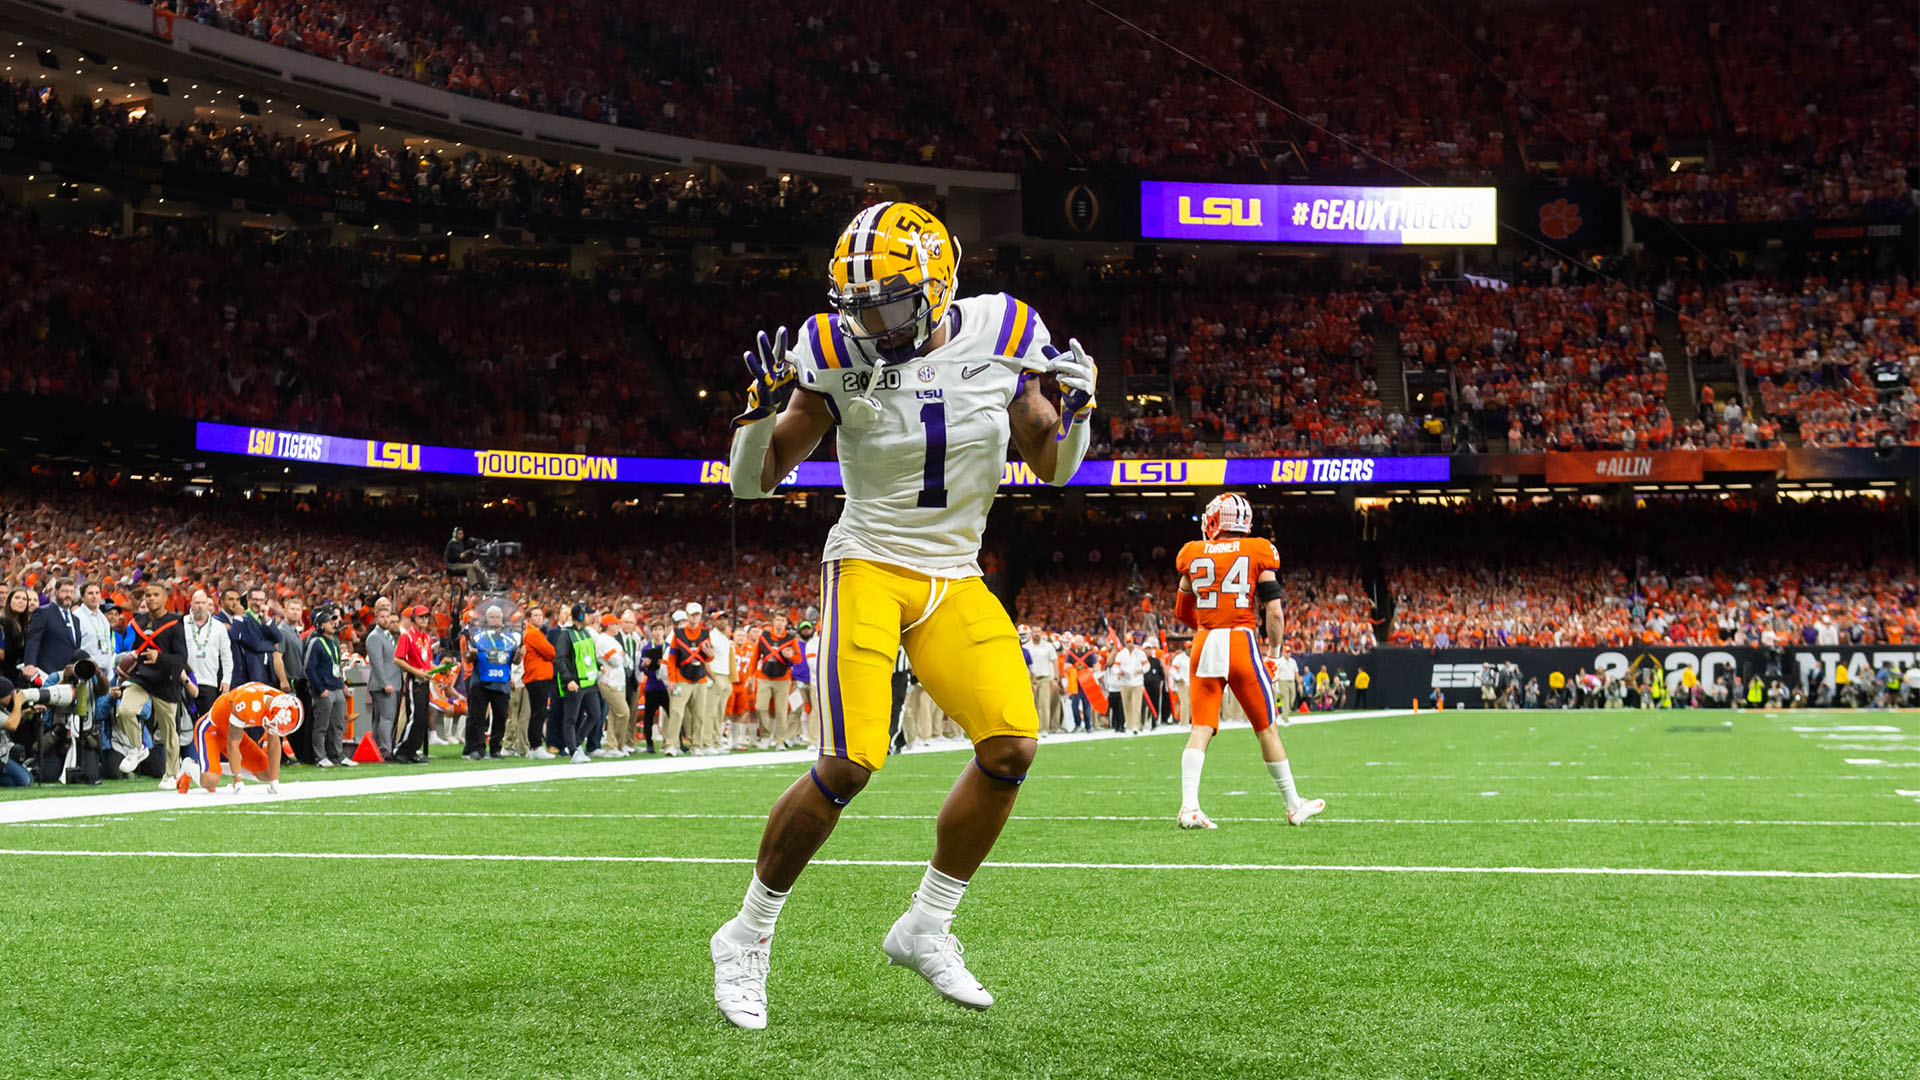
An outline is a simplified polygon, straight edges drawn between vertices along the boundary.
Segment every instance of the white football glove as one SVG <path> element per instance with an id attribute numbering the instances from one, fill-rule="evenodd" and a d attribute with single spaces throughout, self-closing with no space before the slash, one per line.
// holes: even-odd
<path id="1" fill-rule="evenodd" d="M 1041 370 L 1055 376 L 1062 389 L 1061 413 L 1067 425 L 1084 420 L 1096 405 L 1095 394 L 1097 379 L 1097 364 L 1085 351 L 1077 339 L 1069 339 L 1068 349 L 1064 352 L 1049 344 L 1041 350 L 1048 364 Z"/>

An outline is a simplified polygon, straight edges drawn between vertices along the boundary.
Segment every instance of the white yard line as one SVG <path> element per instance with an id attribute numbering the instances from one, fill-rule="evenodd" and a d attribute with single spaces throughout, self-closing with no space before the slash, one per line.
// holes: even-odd
<path id="1" fill-rule="evenodd" d="M 444 773 L 407 773 L 364 778 L 306 782 L 282 781 L 279 795 L 267 795 L 264 785 L 249 785 L 231 796 L 223 791 L 219 797 L 154 790 L 53 798 L 30 798 L 0 802 L 0 825 L 106 815 L 194 810 L 259 801 L 278 802 L 539 783 L 556 780 L 601 779 L 643 775 L 670 774 L 756 766 L 805 764 L 817 757 L 811 749 L 731 754 L 699 758 L 686 757 L 604 761 L 578 765 L 568 763 Z M 1044 747 L 1158 735 L 1185 734 L 1187 729 L 1170 726 L 1136 736 L 1104 732 L 1048 736 L 1043 742 Z M 1294 720 L 1294 726 L 1379 717 L 1412 716 L 1411 709 L 1309 715 Z M 955 752 L 970 749 L 961 746 L 918 749 L 911 754 Z"/>
<path id="2" fill-rule="evenodd" d="M 1920 880 L 1918 872 L 1816 871 L 1693 868 L 1368 865 L 1328 864 L 1085 862 L 989 861 L 984 866 L 1005 869 L 1064 869 L 1087 870 L 1304 872 L 1568 876 L 1678 877 L 1796 879 Z M 264 859 L 347 861 L 488 862 L 749 865 L 755 860 L 741 857 L 497 854 L 293 852 L 229 852 L 0 849 L 0 856 L 42 856 L 79 858 Z M 814 859 L 811 866 L 923 868 L 924 859 Z"/>
<path id="3" fill-rule="evenodd" d="M 1619 818 L 1348 818 L 1319 816 L 1314 819 L 1315 824 L 1444 825 L 1749 826 L 1830 827 L 1920 827 L 1920 820 L 1662 819 Z M 632 812 L 616 813 L 568 812 L 353 810 L 348 811 L 235 808 L 228 809 L 231 814 L 279 817 L 428 818 L 640 820 L 740 820 L 765 821 L 766 813 Z M 1175 815 L 1092 815 L 1011 814 L 1010 821 L 1137 822 L 1171 821 Z M 883 814 L 848 810 L 843 820 L 927 821 L 927 814 Z M 1285 817 L 1219 816 L 1217 822 L 1284 823 Z"/>

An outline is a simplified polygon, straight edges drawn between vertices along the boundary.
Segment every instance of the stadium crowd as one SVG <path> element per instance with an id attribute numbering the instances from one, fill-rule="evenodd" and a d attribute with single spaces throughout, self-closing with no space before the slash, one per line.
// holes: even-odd
<path id="1" fill-rule="evenodd" d="M 168 415 L 387 439 L 519 449 L 699 455 L 724 442 L 727 421 L 739 409 L 739 352 L 760 327 L 795 324 L 820 309 L 823 286 L 809 274 L 747 267 L 702 276 L 664 259 L 609 264 L 592 283 L 478 253 L 463 269 L 241 233 L 222 245 L 193 222 L 167 222 L 125 240 L 44 227 L 27 211 L 0 210 L 0 270 L 12 299 L 0 312 L 0 392 L 133 405 Z M 1436 282 L 1346 290 L 1242 263 L 1200 272 L 1156 263 L 1075 281 L 1032 267 L 968 266 L 967 291 L 1014 290 L 1065 332 L 1090 338 L 1100 325 L 1114 325 L 1127 397 L 1105 395 L 1097 456 L 1266 456 L 1298 452 L 1405 453 L 1504 443 L 1508 450 L 1762 448 L 1785 445 L 1870 446 L 1883 436 L 1920 441 L 1920 303 L 1907 279 L 1681 284 L 1676 296 L 1688 363 L 1744 367 L 1745 395 L 1717 402 L 1709 385 L 1692 417 L 1667 411 L 1668 360 L 1654 334 L 1653 298 L 1616 281 L 1493 288 Z M 1382 406 L 1373 345 L 1379 333 L 1397 334 L 1405 372 L 1445 384 L 1403 410 Z"/>
<path id="2" fill-rule="evenodd" d="M 785 235 L 829 235 L 874 197 L 864 187 L 828 193 L 810 178 L 796 174 L 739 183 L 713 172 L 621 173 L 529 157 L 496 156 L 471 147 L 386 144 L 343 131 L 314 138 L 256 119 L 230 123 L 207 117 L 170 125 L 152 111 L 97 104 L 84 97 L 65 102 L 26 79 L 0 78 L 0 133 L 102 156 L 120 167 L 145 165 L 186 181 L 247 181 L 280 198 L 296 192 L 321 192 L 379 203 L 498 212 L 501 227 L 535 224 L 542 219 L 779 227 Z"/>
<path id="3" fill-rule="evenodd" d="M 1679 298 L 1681 323 L 1690 357 L 1703 363 L 1739 365 L 1765 411 L 1761 425 L 1797 433 L 1803 446 L 1874 446 L 1883 435 L 1911 443 L 1920 433 L 1920 299 L 1904 276 L 1891 282 L 1833 281 L 1813 277 L 1800 282 L 1739 281 L 1713 288 L 1688 289 Z"/>
<path id="4" fill-rule="evenodd" d="M 1266 175 L 1305 167 L 1326 174 L 1483 178 L 1505 166 L 1547 164 L 1556 174 L 1627 184 L 1634 210 L 1687 222 L 1845 216 L 1910 209 L 1915 122 L 1909 61 L 1917 43 L 1906 3 L 1824 0 L 1773 20 L 1726 0 L 1699 7 L 1507 0 L 1441 13 L 1362 7 L 1133 4 L 1124 23 L 1092 5 L 976 3 L 964 19 L 861 3 L 777 19 L 735 17 L 681 0 L 532 6 L 499 1 L 366 3 L 355 0 L 180 0 L 178 15 L 370 70 L 522 107 L 721 142 L 877 160 L 1013 170 L 1038 162 L 1127 165 L 1174 173 Z M 1050 62 L 1045 41 L 1075 41 L 1083 67 L 1104 78 L 1064 78 Z M 1235 88 L 1221 76 L 1246 81 L 1293 113 Z M 1670 163 L 1700 159 L 1709 143 L 1719 148 L 1710 163 L 1675 172 Z"/>
<path id="5" fill-rule="evenodd" d="M 150 483 L 86 476 L 77 481 L 23 477 L 0 496 L 0 679 L 36 687 L 67 668 L 79 647 L 104 660 L 154 648 L 166 623 L 181 628 L 164 665 L 116 668 L 96 708 L 126 773 L 156 756 L 146 775 L 173 783 L 194 715 L 204 714 L 222 687 L 262 680 L 300 694 L 317 725 L 291 745 L 314 764 L 345 765 L 350 750 L 338 702 L 365 684 L 374 749 L 382 760 L 419 761 L 435 742 L 462 742 L 466 756 L 624 756 L 640 749 L 707 753 L 805 740 L 804 726 L 757 692 L 762 679 L 804 716 L 808 633 L 819 618 L 815 556 L 833 503 L 745 514 L 730 548 L 725 518 L 694 497 L 552 520 L 493 511 L 480 522 L 522 536 L 528 550 L 509 563 L 478 559 L 460 532 L 443 548 L 437 526 L 413 510 L 376 510 L 330 492 L 243 499 L 167 494 Z M 1326 540 L 1354 527 L 1344 511 L 1305 509 L 1266 519 L 1281 549 L 1289 654 L 1369 653 L 1379 644 L 1439 648 L 1674 645 L 1901 645 L 1920 641 L 1920 587 L 1892 526 L 1908 508 L 1878 500 L 1762 504 L 1677 499 L 1631 511 L 1585 503 L 1449 506 L 1398 503 L 1374 512 L 1374 554 L 1392 603 L 1369 599 L 1355 546 Z M 996 525 L 982 562 L 1028 632 L 1029 662 L 1056 727 L 1096 724 L 1109 691 L 1128 702 L 1103 723 L 1132 730 L 1169 717 L 1183 679 L 1183 628 L 1165 616 L 1175 586 L 1168 555 L 1194 528 L 1180 512 L 1099 511 Z M 1361 687 L 1302 671 L 1301 699 L 1333 707 Z M 946 730 L 936 707 L 917 694 L 902 739 L 913 744 Z M 179 726 L 172 752 L 158 735 L 170 713 Z M 1150 709 L 1129 692 L 1153 675 Z M 538 638 L 579 652 L 527 651 Z"/>

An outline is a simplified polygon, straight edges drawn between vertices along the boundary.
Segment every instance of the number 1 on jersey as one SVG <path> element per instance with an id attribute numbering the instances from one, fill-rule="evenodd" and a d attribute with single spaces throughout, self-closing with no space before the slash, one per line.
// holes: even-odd
<path id="1" fill-rule="evenodd" d="M 917 506 L 923 508 L 944 508 L 948 505 L 947 492 L 944 480 L 947 434 L 944 402 L 930 402 L 923 405 L 919 416 L 926 429 L 927 446 L 923 478 L 923 488 L 917 499 Z"/>

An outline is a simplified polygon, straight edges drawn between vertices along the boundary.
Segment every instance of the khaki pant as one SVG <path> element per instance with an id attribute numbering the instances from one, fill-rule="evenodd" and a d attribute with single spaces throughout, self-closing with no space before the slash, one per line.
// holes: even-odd
<path id="1" fill-rule="evenodd" d="M 666 720 L 661 733 L 661 748 L 664 753 L 675 754 L 680 753 L 680 741 L 684 730 L 692 744 L 696 748 L 700 745 L 694 735 L 694 728 L 698 725 L 697 710 L 706 682 L 699 683 L 673 682 L 669 684 L 669 702 Z"/>
<path id="2" fill-rule="evenodd" d="M 1279 717 L 1290 718 L 1295 710 L 1297 684 L 1291 681 L 1283 680 L 1277 680 L 1274 685 Z"/>
<path id="3" fill-rule="evenodd" d="M 1124 720 L 1125 731 L 1136 732 L 1140 730 L 1144 703 L 1144 686 L 1123 686 L 1118 689 Z"/>
<path id="4" fill-rule="evenodd" d="M 792 715 L 791 722 L 797 737 L 804 745 L 813 746 L 817 741 L 812 720 L 815 714 L 815 706 L 814 687 L 812 683 L 803 683 L 798 686 L 802 695 L 801 712 Z"/>
<path id="5" fill-rule="evenodd" d="M 528 740 L 530 710 L 528 693 L 523 685 L 511 687 L 509 699 L 508 718 L 502 748 L 506 754 L 523 754 L 530 750 Z"/>
<path id="6" fill-rule="evenodd" d="M 1188 685 L 1181 684 L 1174 687 L 1172 692 L 1177 698 L 1177 719 L 1180 724 L 1190 726 L 1192 722 L 1192 707 L 1191 696 Z"/>
<path id="7" fill-rule="evenodd" d="M 605 706 L 605 724 L 602 739 L 602 748 L 617 750 L 631 748 L 634 743 L 634 719 L 632 711 L 626 700 L 624 688 L 615 688 L 602 679 L 596 687 Z"/>
<path id="8" fill-rule="evenodd" d="M 725 706 L 731 687 L 709 678 L 705 683 L 699 685 L 695 695 L 695 700 L 690 706 L 690 720 L 693 724 L 691 735 L 694 748 L 715 749 L 721 746 L 721 725 Z"/>
<path id="9" fill-rule="evenodd" d="M 931 698 L 917 682 L 910 686 L 903 707 L 903 732 L 909 744 L 924 742 L 934 737 L 935 715 L 938 711 Z"/>
<path id="10" fill-rule="evenodd" d="M 783 743 L 793 737 L 793 725 L 788 704 L 788 699 L 792 684 L 790 679 L 772 679 L 761 677 L 755 692 L 755 714 L 761 736 L 777 743 Z"/>
<path id="11" fill-rule="evenodd" d="M 153 736 L 156 748 L 163 751 L 165 764 L 165 778 L 172 778 L 178 774 L 180 760 L 177 733 L 177 705 L 152 698 L 145 689 L 129 681 L 126 685 L 116 713 L 116 727 L 123 742 L 132 747 L 141 747 L 139 712 L 142 706 L 151 703 Z"/>
<path id="12" fill-rule="evenodd" d="M 1062 712 L 1062 705 L 1057 682 L 1050 676 L 1032 676 L 1036 711 L 1039 719 L 1040 730 L 1044 732 L 1057 732 L 1061 730 Z"/>

